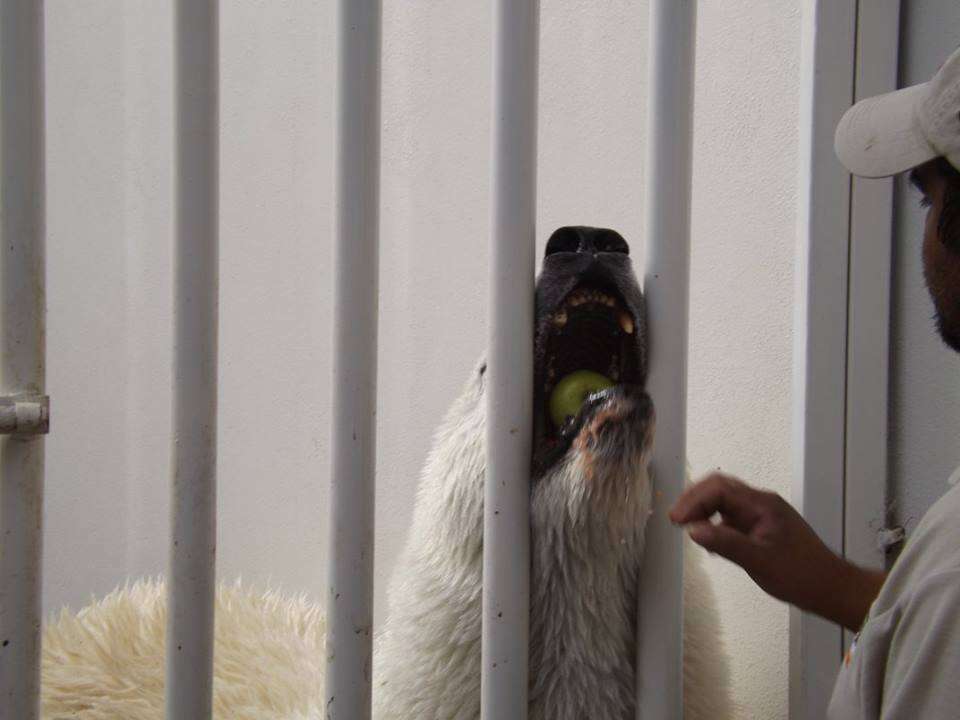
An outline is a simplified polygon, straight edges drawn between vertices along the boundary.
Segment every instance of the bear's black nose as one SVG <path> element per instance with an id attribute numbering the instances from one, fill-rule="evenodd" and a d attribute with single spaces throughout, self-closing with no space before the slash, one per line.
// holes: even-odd
<path id="1" fill-rule="evenodd" d="M 595 254 L 603 252 L 629 254 L 629 245 L 621 235 L 615 231 L 610 229 L 579 226 L 565 226 L 555 231 L 548 240 L 545 252 L 545 257 L 559 253 L 584 253 Z"/>

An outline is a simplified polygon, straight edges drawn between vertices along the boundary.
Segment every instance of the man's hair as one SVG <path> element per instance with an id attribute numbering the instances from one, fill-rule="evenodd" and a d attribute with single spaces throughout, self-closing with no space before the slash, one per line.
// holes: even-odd
<path id="1" fill-rule="evenodd" d="M 938 223 L 938 234 L 941 242 L 951 251 L 960 252 L 960 173 L 945 157 L 940 157 L 935 162 L 935 168 L 946 182 L 943 203 Z"/>

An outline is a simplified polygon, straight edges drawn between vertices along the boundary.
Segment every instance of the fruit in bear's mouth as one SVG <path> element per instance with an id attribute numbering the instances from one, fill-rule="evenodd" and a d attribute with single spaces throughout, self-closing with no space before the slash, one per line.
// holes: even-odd
<path id="1" fill-rule="evenodd" d="M 556 428 L 561 428 L 568 417 L 576 415 L 589 395 L 593 393 L 614 386 L 613 382 L 602 374 L 588 370 L 578 370 L 567 375 L 560 380 L 551 394 L 549 402 L 549 409 L 551 420 Z"/>

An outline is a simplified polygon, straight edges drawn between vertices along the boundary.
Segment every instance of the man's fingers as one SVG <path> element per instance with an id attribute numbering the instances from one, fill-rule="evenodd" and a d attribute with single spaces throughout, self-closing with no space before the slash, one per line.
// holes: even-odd
<path id="1" fill-rule="evenodd" d="M 669 517 L 674 523 L 683 524 L 708 520 L 715 514 L 719 512 L 726 522 L 745 531 L 760 517 L 763 494 L 734 478 L 715 472 L 694 485 L 684 492 L 670 512 Z"/>
<path id="2" fill-rule="evenodd" d="M 691 539 L 708 551 L 722 556 L 749 571 L 756 549 L 749 537 L 735 529 L 722 523 L 716 525 L 708 520 L 691 522 L 686 528 Z"/>
<path id="3" fill-rule="evenodd" d="M 684 492 L 677 501 L 670 513 L 671 520 L 681 524 L 709 519 L 725 505 L 730 504 L 729 495 L 735 491 L 736 480 L 717 473 L 713 473 L 693 485 Z"/>

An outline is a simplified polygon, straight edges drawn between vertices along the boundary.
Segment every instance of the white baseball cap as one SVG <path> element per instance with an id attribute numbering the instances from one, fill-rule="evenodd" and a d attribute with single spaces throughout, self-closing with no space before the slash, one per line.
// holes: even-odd
<path id="1" fill-rule="evenodd" d="M 842 118 L 836 130 L 835 150 L 840 161 L 854 174 L 866 177 L 886 177 L 909 170 L 942 155 L 956 168 L 960 168 L 960 50 L 956 50 L 929 82 L 909 87 L 887 94 L 866 99 L 852 106 Z"/>

